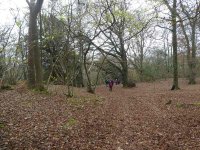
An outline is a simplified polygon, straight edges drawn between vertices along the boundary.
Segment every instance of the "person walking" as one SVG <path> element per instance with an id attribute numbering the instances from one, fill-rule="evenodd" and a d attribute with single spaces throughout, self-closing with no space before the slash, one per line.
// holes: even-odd
<path id="1" fill-rule="evenodd" d="M 109 89 L 111 92 L 114 84 L 114 81 L 112 80 L 110 80 L 109 83 Z"/>
<path id="2" fill-rule="evenodd" d="M 109 80 L 106 79 L 105 82 L 107 88 L 109 84 Z"/>

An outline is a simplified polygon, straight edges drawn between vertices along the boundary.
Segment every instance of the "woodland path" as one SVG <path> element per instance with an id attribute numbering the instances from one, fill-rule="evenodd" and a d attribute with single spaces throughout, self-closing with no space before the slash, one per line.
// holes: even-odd
<path id="1" fill-rule="evenodd" d="M 170 79 L 165 81 L 158 81 L 154 83 L 139 83 L 136 88 L 124 89 L 119 85 L 114 87 L 112 93 L 104 86 L 97 87 L 96 95 L 87 94 L 84 89 L 76 89 L 76 94 L 75 98 L 66 98 L 63 94 L 63 87 L 59 86 L 52 88 L 53 94 L 39 94 L 25 90 L 18 87 L 11 91 L 4 91 L 0 93 L 0 108 L 1 112 L 0 117 L 0 149 L 57 149 L 106 150 L 188 150 L 200 150 L 200 85 L 188 86 L 185 80 L 181 80 L 181 90 L 175 91 L 170 91 L 171 83 Z M 169 105 L 165 105 L 169 100 L 173 102 Z M 196 105 L 186 105 L 194 103 Z"/>

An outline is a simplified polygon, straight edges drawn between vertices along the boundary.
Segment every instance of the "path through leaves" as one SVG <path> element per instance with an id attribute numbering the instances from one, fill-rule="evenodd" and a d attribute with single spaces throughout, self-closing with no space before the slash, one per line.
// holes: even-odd
<path id="1" fill-rule="evenodd" d="M 86 93 L 84 89 L 76 89 L 76 96 L 73 98 L 66 98 L 64 94 L 65 88 L 62 86 L 55 86 L 51 88 L 50 94 L 41 94 L 25 90 L 22 93 L 16 86 L 15 90 L 0 92 L 0 149 L 81 149 L 95 150 L 93 149 L 105 150 L 185 150 L 189 149 L 196 150 L 200 150 L 200 98 L 199 85 L 190 86 L 185 83 L 187 82 L 181 79 L 181 90 L 175 91 L 170 91 L 171 81 L 158 81 L 154 83 L 139 83 L 136 88 L 128 89 L 124 89 L 119 85 L 114 87 L 111 93 L 104 85 L 97 88 L 96 95 Z M 165 105 L 170 99 L 172 104 Z"/>

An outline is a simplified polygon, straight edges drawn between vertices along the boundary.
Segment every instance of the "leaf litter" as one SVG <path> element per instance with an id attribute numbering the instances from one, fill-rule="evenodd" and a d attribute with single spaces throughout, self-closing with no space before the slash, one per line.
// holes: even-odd
<path id="1" fill-rule="evenodd" d="M 180 85 L 181 89 L 176 91 L 169 91 L 171 80 L 157 81 L 154 83 L 138 83 L 137 88 L 124 89 L 120 85 L 114 86 L 112 93 L 103 85 L 98 87 L 95 95 L 85 92 L 85 89 L 75 89 L 76 96 L 72 98 L 66 98 L 65 94 L 66 88 L 58 85 L 50 87 L 59 91 L 51 90 L 49 94 L 33 92 L 16 87 L 13 91 L 0 91 L 0 149 L 64 149 L 113 150 L 179 150 L 185 150 L 189 149 L 196 150 L 200 149 L 200 106 L 199 108 L 200 98 L 199 85 L 190 86 L 186 84 L 185 80 L 180 80 Z"/>

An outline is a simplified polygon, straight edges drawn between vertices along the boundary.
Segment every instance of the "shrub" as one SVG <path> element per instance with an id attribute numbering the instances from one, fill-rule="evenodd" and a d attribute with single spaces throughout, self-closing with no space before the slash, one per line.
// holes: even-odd
<path id="1" fill-rule="evenodd" d="M 11 86 L 9 85 L 1 85 L 1 90 L 12 90 Z"/>
<path id="2" fill-rule="evenodd" d="M 136 87 L 136 85 L 135 81 L 131 80 L 129 80 L 127 86 L 127 87 L 132 88 L 132 87 Z"/>

